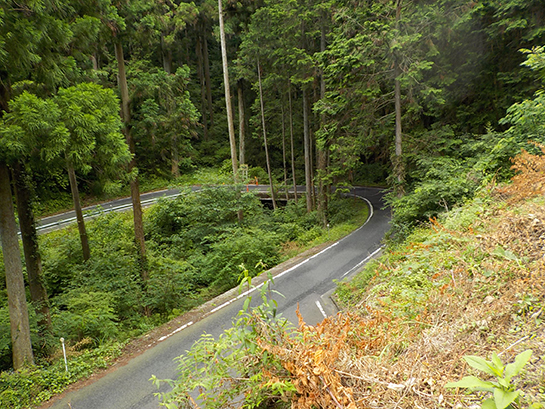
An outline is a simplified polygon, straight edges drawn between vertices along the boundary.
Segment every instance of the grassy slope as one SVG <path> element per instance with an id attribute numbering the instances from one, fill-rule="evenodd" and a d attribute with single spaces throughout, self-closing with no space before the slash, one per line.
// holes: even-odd
<path id="1" fill-rule="evenodd" d="M 545 197 L 511 203 L 504 200 L 496 193 L 484 192 L 464 207 L 450 212 L 447 216 L 415 231 L 403 245 L 391 250 L 364 270 L 350 283 L 343 283 L 338 290 L 338 296 L 347 308 L 375 324 L 366 326 L 370 342 L 347 360 L 336 370 L 344 372 L 343 383 L 352 386 L 359 407 L 402 408 L 455 408 L 468 407 L 481 401 L 482 396 L 444 388 L 445 384 L 470 374 L 486 379 L 486 375 L 468 367 L 461 356 L 476 355 L 489 359 L 492 352 L 498 353 L 504 362 L 511 362 L 516 354 L 531 348 L 534 356 L 521 375 L 514 380 L 524 393 L 520 407 L 545 400 L 544 364 L 541 359 L 545 352 L 543 316 L 545 285 Z"/>

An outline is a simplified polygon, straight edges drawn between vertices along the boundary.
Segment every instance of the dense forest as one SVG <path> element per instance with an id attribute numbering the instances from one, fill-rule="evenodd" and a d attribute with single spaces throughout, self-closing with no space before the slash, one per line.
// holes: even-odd
<path id="1" fill-rule="evenodd" d="M 272 241 L 292 240 L 330 222 L 341 205 L 332 200 L 331 187 L 363 184 L 389 187 L 388 203 L 393 210 L 391 241 L 402 240 L 416 225 L 472 197 L 482 184 L 511 177 L 511 159 L 523 148 L 536 152 L 529 141 L 543 142 L 543 54 L 545 9 L 540 1 L 512 0 L 370 1 L 344 0 L 211 1 L 147 0 L 117 1 L 0 1 L 0 230 L 6 286 L 0 290 L 0 300 L 11 323 L 11 342 L 3 336 L 0 350 L 13 352 L 13 369 L 34 361 L 31 336 L 41 340 L 41 354 L 48 354 L 43 330 L 51 327 L 48 296 L 59 294 L 72 274 L 82 287 L 89 278 L 57 260 L 76 258 L 96 271 L 130 270 L 125 287 L 105 288 L 97 296 L 103 317 L 131 316 L 131 305 L 121 306 L 112 294 L 133 289 L 140 315 L 169 314 L 172 308 L 153 298 L 141 299 L 152 290 L 156 272 L 183 271 L 174 281 L 188 278 L 194 268 L 167 252 L 171 246 L 190 251 L 202 266 L 211 263 L 205 256 L 222 245 L 218 238 L 199 249 L 189 228 L 221 226 L 219 236 L 246 222 L 245 215 L 257 224 L 245 226 L 262 235 L 277 234 Z M 281 218 L 285 227 L 264 227 L 267 221 L 252 199 L 228 192 L 209 194 L 229 208 L 223 222 L 192 211 L 190 200 L 207 200 L 206 194 L 164 206 L 145 218 L 139 201 L 140 184 L 154 179 L 175 180 L 181 175 L 212 167 L 230 176 L 229 184 L 254 180 L 279 187 L 305 186 L 308 193 Z M 131 249 L 108 268 L 91 252 L 100 246 L 85 229 L 80 196 L 119 195 L 129 191 L 134 205 L 129 234 L 119 225 L 125 239 L 116 242 Z M 69 196 L 78 216 L 77 241 L 50 246 L 49 259 L 35 230 L 35 214 L 43 211 L 43 204 Z M 186 282 L 201 288 L 218 283 L 216 291 L 237 283 L 233 269 L 220 284 L 212 271 Z M 64 310 L 83 298 L 83 291 L 64 296 Z M 249 232 L 236 231 L 239 239 L 251 243 Z M 269 253 L 249 260 L 280 257 L 272 248 Z M 19 252 L 18 221 L 23 251 Z M 185 222 L 174 212 L 186 212 Z M 32 302 L 29 321 L 27 299 Z"/>

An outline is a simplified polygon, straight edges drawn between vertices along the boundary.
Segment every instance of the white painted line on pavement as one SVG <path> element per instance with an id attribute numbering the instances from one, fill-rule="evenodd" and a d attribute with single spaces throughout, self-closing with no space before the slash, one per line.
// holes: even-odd
<path id="1" fill-rule="evenodd" d="M 323 318 L 327 318 L 327 315 L 324 310 L 321 304 L 317 299 L 315 302 L 315 303 L 323 316 L 325 317 Z"/>
<path id="2" fill-rule="evenodd" d="M 359 263 L 343 275 L 342 277 L 344 277 L 356 270 L 364 264 L 370 259 L 373 257 L 385 247 L 383 246 L 381 246 Z"/>
<path id="3" fill-rule="evenodd" d="M 187 323 L 180 327 L 175 330 L 169 334 L 166 335 L 158 339 L 158 342 L 160 342 L 166 339 L 180 331 L 181 331 L 193 324 L 193 321 Z"/>

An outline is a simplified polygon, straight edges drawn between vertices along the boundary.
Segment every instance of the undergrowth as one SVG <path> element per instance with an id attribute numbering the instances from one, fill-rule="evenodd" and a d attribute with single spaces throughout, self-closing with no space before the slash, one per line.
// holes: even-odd
<path id="1" fill-rule="evenodd" d="M 25 368 L 18 372 L 6 371 L 0 373 L 0 407 L 7 409 L 12 409 L 33 407 L 49 399 L 57 393 L 62 392 L 69 385 L 80 379 L 87 377 L 99 369 L 106 368 L 121 354 L 124 343 L 117 342 L 105 344 L 95 349 L 78 350 L 85 342 L 80 343 L 67 349 L 67 354 L 69 358 L 68 371 L 62 358 L 58 357 L 50 363 L 45 362 L 40 365 Z"/>

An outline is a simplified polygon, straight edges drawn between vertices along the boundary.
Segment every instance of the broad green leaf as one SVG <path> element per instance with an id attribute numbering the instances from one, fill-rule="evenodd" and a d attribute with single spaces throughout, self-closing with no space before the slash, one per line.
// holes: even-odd
<path id="1" fill-rule="evenodd" d="M 450 382 L 445 385 L 445 387 L 450 388 L 454 388 L 458 387 L 463 388 L 469 388 L 475 390 L 486 391 L 491 392 L 495 389 L 495 385 L 491 382 L 482 380 L 474 376 L 467 376 L 456 382 Z"/>
<path id="2" fill-rule="evenodd" d="M 494 392 L 494 399 L 497 409 L 504 409 L 516 399 L 520 395 L 520 391 L 509 392 L 495 387 Z"/>
<path id="3" fill-rule="evenodd" d="M 532 355 L 532 350 L 527 350 L 517 355 L 514 362 L 506 366 L 505 371 L 505 379 L 509 382 L 513 376 L 519 374 L 522 369 L 530 359 Z"/>
<path id="4" fill-rule="evenodd" d="M 493 399 L 491 398 L 489 398 L 482 402 L 482 404 L 481 409 L 497 409 L 496 405 Z"/>
<path id="5" fill-rule="evenodd" d="M 248 311 L 250 300 L 251 302 L 251 297 L 248 297 L 244 302 L 242 309 L 244 311 Z"/>
<path id="6" fill-rule="evenodd" d="M 478 356 L 464 356 L 464 360 L 472 367 L 479 370 L 489 374 L 493 376 L 502 376 L 501 372 L 496 369 L 492 363 Z"/>
<path id="7" fill-rule="evenodd" d="M 504 366 L 501 360 L 495 352 L 492 355 L 491 359 L 492 363 L 501 375 L 502 377 L 503 375 Z"/>
<path id="8" fill-rule="evenodd" d="M 507 390 L 509 390 L 511 385 L 510 384 L 509 380 L 505 378 L 498 378 L 498 383 L 499 385 Z"/>

